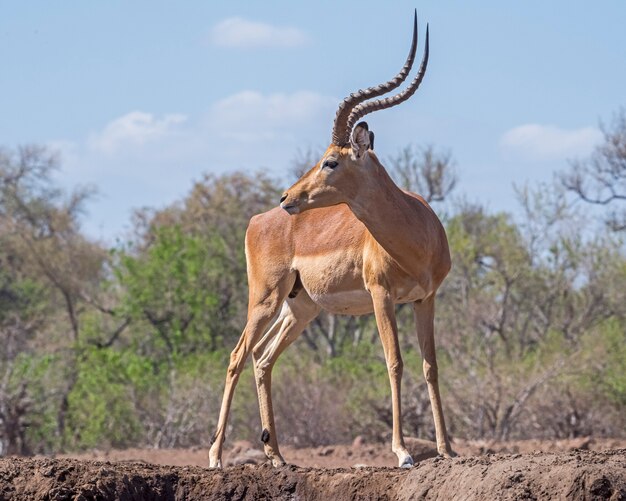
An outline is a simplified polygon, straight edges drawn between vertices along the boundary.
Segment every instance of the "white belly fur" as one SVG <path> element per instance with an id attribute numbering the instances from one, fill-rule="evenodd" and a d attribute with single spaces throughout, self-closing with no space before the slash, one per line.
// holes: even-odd
<path id="1" fill-rule="evenodd" d="M 357 256 L 351 256 L 343 250 L 322 256 L 298 256 L 294 261 L 294 267 L 299 273 L 302 284 L 313 301 L 327 311 L 337 314 L 357 315 L 369 313 L 373 311 L 371 296 L 365 288 L 362 272 L 362 265 Z"/>
<path id="2" fill-rule="evenodd" d="M 294 262 L 294 267 L 300 274 L 300 278 L 305 289 L 313 301 L 325 310 L 335 314 L 358 315 L 367 314 L 373 311 L 372 297 L 365 287 L 361 264 L 343 251 L 323 256 L 308 257 L 298 256 Z M 407 303 L 422 299 L 426 294 L 423 288 L 416 281 L 408 279 L 397 285 L 391 292 L 396 303 Z"/>
<path id="3" fill-rule="evenodd" d="M 364 289 L 360 290 L 354 290 L 331 293 L 313 294 L 309 293 L 313 301 L 327 311 L 334 314 L 359 315 L 370 313 L 373 311 L 373 305 L 371 295 Z"/>

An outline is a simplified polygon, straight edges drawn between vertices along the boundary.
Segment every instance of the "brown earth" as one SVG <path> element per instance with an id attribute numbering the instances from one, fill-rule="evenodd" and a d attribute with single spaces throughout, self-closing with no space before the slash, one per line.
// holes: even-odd
<path id="1" fill-rule="evenodd" d="M 626 440 L 602 441 L 586 439 L 558 442 L 522 441 L 503 444 L 455 441 L 455 448 L 461 455 L 453 459 L 433 458 L 433 443 L 413 439 L 407 444 L 418 464 L 409 470 L 390 467 L 395 464 L 395 458 L 384 446 L 364 443 L 358 439 L 350 446 L 332 446 L 309 449 L 283 448 L 285 458 L 299 465 L 274 468 L 265 463 L 259 451 L 246 442 L 238 442 L 225 456 L 225 464 L 240 463 L 220 470 L 210 470 L 197 465 L 206 465 L 207 451 L 203 449 L 185 450 L 139 450 L 96 452 L 76 457 L 5 458 L 0 460 L 0 501 L 30 499 L 53 500 L 82 500 L 111 499 L 134 500 L 167 499 L 214 499 L 341 500 L 364 499 L 456 499 L 463 500 L 566 499 L 579 500 L 606 499 L 626 501 Z"/>

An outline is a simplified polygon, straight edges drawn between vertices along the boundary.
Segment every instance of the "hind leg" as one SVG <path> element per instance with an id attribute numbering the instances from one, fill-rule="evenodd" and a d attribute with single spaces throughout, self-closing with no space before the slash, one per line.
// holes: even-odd
<path id="1" fill-rule="evenodd" d="M 229 413 L 235 388 L 248 356 L 261 337 L 271 319 L 276 316 L 281 305 L 294 284 L 295 275 L 284 275 L 275 285 L 260 288 L 251 286 L 249 303 L 248 320 L 241 336 L 235 348 L 231 353 L 229 366 L 227 371 L 223 397 L 217 427 L 209 453 L 209 467 L 222 467 L 221 460 L 224 437 Z"/>
<path id="2" fill-rule="evenodd" d="M 309 322 L 319 313 L 320 309 L 302 289 L 294 299 L 289 299 L 284 303 L 278 318 L 274 324 L 253 350 L 253 356 L 260 412 L 263 430 L 261 437 L 266 455 L 272 462 L 273 466 L 278 466 L 286 464 L 279 450 L 275 426 L 271 395 L 271 372 L 276 361 L 280 355 L 301 333 Z"/>

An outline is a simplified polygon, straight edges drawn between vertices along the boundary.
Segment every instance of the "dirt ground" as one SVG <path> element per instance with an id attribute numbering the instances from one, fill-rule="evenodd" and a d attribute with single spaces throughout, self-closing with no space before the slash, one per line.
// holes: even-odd
<path id="1" fill-rule="evenodd" d="M 453 459 L 435 458 L 433 443 L 409 438 L 407 445 L 418 463 L 406 471 L 395 467 L 395 457 L 385 445 L 365 443 L 358 437 L 353 444 L 304 449 L 283 448 L 283 455 L 291 464 L 281 468 L 273 468 L 266 463 L 260 450 L 248 442 L 236 442 L 224 455 L 226 467 L 222 470 L 207 470 L 207 449 L 179 450 L 155 450 L 93 451 L 83 455 L 27 458 L 5 458 L 0 460 L 0 500 L 95 500 L 104 499 L 139 500 L 163 499 L 174 500 L 216 499 L 233 500 L 254 499 L 301 500 L 404 499 L 512 500 L 523 499 L 626 500 L 626 440 L 606 440 L 584 439 L 556 442 L 529 441 L 498 443 L 455 441 L 454 448 L 460 456 Z"/>

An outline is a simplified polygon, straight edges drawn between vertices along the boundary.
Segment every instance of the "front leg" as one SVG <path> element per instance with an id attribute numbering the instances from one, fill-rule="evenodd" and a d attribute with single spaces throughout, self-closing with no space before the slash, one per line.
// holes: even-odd
<path id="1" fill-rule="evenodd" d="M 423 371 L 427 384 L 434 421 L 438 454 L 447 457 L 451 457 L 455 455 L 451 448 L 446 429 L 438 382 L 438 369 L 436 355 L 434 333 L 434 320 L 435 298 L 434 293 L 432 296 L 419 302 L 414 303 L 414 310 L 419 344 L 423 359 Z"/>
<path id="2" fill-rule="evenodd" d="M 380 338 L 383 346 L 390 383 L 392 399 L 393 428 L 392 451 L 397 455 L 400 467 L 411 467 L 414 463 L 405 445 L 402 432 L 401 395 L 401 382 L 403 370 L 403 364 L 398 341 L 394 302 L 389 292 L 381 286 L 370 288 L 372 297 L 375 316 Z"/>

